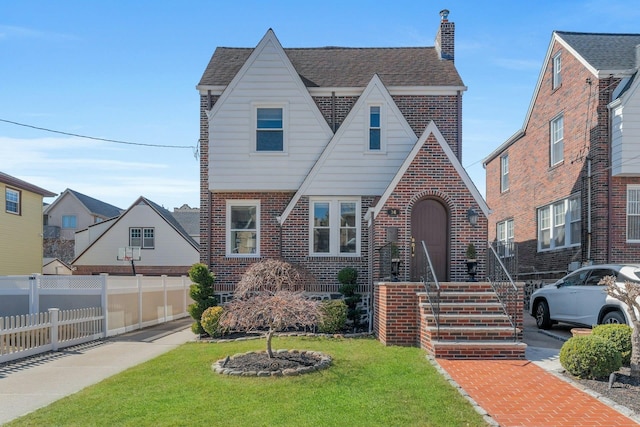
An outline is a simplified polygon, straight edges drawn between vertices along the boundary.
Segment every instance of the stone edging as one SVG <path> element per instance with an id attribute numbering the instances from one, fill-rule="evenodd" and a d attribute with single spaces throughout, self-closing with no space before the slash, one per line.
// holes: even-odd
<path id="1" fill-rule="evenodd" d="M 212 364 L 212 370 L 217 373 L 225 375 L 261 377 L 286 376 L 296 376 L 328 368 L 332 362 L 332 358 L 325 354 L 317 351 L 297 350 L 291 350 L 281 349 L 274 352 L 277 354 L 285 354 L 289 353 L 296 354 L 306 354 L 321 358 L 317 363 L 311 366 L 304 366 L 296 368 L 288 368 L 283 370 L 269 371 L 244 371 L 225 367 L 228 361 L 245 354 L 260 354 L 267 353 L 264 351 L 257 352 L 253 351 L 239 354 L 219 360 Z"/>

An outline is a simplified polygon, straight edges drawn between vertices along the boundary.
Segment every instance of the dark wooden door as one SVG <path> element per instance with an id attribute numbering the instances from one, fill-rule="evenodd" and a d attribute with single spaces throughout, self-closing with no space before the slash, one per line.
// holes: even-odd
<path id="1" fill-rule="evenodd" d="M 434 199 L 425 199 L 418 202 L 413 208 L 411 216 L 411 223 L 412 237 L 415 247 L 411 260 L 411 277 L 412 281 L 419 281 L 423 273 L 425 260 L 421 242 L 425 241 L 437 279 L 442 282 L 448 281 L 449 275 L 448 261 L 449 245 L 448 241 L 449 231 L 449 218 L 447 209 L 442 203 Z"/>

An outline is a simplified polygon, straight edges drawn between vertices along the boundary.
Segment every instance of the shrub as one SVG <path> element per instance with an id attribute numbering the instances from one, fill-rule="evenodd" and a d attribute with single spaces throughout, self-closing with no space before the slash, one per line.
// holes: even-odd
<path id="1" fill-rule="evenodd" d="M 217 337 L 222 335 L 223 331 L 219 324 L 220 318 L 223 312 L 223 308 L 219 306 L 214 306 L 206 309 L 203 313 L 200 322 L 202 327 L 206 332 L 206 333 L 212 337 Z"/>
<path id="2" fill-rule="evenodd" d="M 356 269 L 351 267 L 345 267 L 338 272 L 338 281 L 344 285 L 351 284 L 355 285 L 357 281 L 358 274 Z"/>
<path id="3" fill-rule="evenodd" d="M 318 327 L 319 332 L 333 334 L 339 332 L 345 328 L 347 317 L 347 304 L 342 300 L 326 300 L 321 302 L 319 309 L 319 313 L 320 315 Z"/>
<path id="4" fill-rule="evenodd" d="M 616 349 L 620 352 L 623 366 L 629 366 L 631 357 L 632 347 L 632 342 L 631 338 L 632 334 L 632 329 L 630 326 L 622 324 L 608 324 L 604 325 L 598 325 L 593 328 L 592 334 L 603 338 L 611 342 Z"/>
<path id="5" fill-rule="evenodd" d="M 190 287 L 190 296 L 194 302 L 188 306 L 187 310 L 194 321 L 191 327 L 192 331 L 198 335 L 202 335 L 207 332 L 202 328 L 200 320 L 204 311 L 208 308 L 216 305 L 217 301 L 214 293 L 213 284 L 215 280 L 215 276 L 208 269 L 206 265 L 198 263 L 192 266 L 189 271 L 189 277 L 193 283 Z"/>
<path id="6" fill-rule="evenodd" d="M 562 347 L 560 351 L 560 363 L 569 373 L 579 378 L 594 379 L 607 377 L 621 367 L 621 356 L 612 343 L 601 337 L 593 335 L 576 336 L 569 339 Z"/>
<path id="7" fill-rule="evenodd" d="M 356 293 L 357 287 L 357 278 L 358 274 L 356 269 L 351 267 L 345 267 L 338 272 L 338 280 L 341 284 L 338 290 L 344 297 L 344 300 L 348 308 L 347 314 L 347 318 L 351 321 L 354 328 L 358 328 L 362 310 L 358 309 L 357 306 L 361 298 L 360 294 Z"/>

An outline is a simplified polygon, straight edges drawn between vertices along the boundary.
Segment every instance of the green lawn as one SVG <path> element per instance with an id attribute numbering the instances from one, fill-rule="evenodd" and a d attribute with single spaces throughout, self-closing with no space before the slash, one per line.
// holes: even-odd
<path id="1" fill-rule="evenodd" d="M 339 339 L 284 337 L 274 339 L 273 348 L 317 350 L 332 355 L 333 365 L 328 369 L 297 377 L 252 378 L 220 375 L 211 371 L 213 361 L 238 353 L 265 348 L 264 340 L 221 343 L 189 343 L 146 363 L 135 367 L 13 422 L 9 426 L 248 426 L 484 426 L 484 420 L 472 407 L 426 360 L 424 351 L 417 348 L 386 347 L 373 339 Z"/>

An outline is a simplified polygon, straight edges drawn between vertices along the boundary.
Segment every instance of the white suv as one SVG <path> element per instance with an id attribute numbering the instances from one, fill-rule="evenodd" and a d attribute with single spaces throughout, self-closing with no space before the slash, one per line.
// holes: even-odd
<path id="1" fill-rule="evenodd" d="M 599 283 L 603 277 L 612 275 L 617 277 L 616 283 L 621 286 L 625 281 L 640 282 L 640 265 L 603 264 L 583 267 L 567 275 L 553 284 L 547 285 L 537 290 L 532 294 L 530 304 L 530 314 L 535 317 L 538 329 L 549 329 L 555 323 L 562 322 L 591 327 L 597 324 L 617 323 L 624 324 L 630 324 L 627 318 L 626 305 L 620 301 L 607 295 L 605 286 Z"/>

